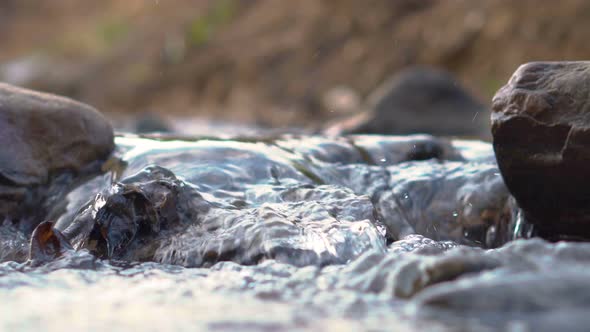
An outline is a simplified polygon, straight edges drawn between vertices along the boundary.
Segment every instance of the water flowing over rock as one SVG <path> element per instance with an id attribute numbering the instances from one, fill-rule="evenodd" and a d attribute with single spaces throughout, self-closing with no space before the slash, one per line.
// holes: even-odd
<path id="1" fill-rule="evenodd" d="M 31 236 L 31 240 L 29 258 L 30 263 L 34 266 L 39 264 L 48 263 L 63 256 L 64 254 L 73 252 L 73 248 L 65 237 L 57 230 L 53 227 L 53 223 L 45 221 L 37 226 Z"/>
<path id="2" fill-rule="evenodd" d="M 390 134 L 399 135 L 417 133 L 425 133 L 435 135 L 445 135 L 487 137 L 486 130 L 487 125 L 486 121 L 489 111 L 478 101 L 460 86 L 455 78 L 451 74 L 441 70 L 425 67 L 417 67 L 403 70 L 381 86 L 372 94 L 368 98 L 364 112 L 342 121 L 338 122 L 326 129 L 326 133 L 332 135 L 347 133 Z"/>
<path id="3" fill-rule="evenodd" d="M 46 306 L 16 312 L 0 323 L 0 329 L 41 327 L 54 320 L 53 329 L 92 329 L 103 323 L 126 329 L 148 325 L 154 329 L 176 327 L 229 330 L 316 330 L 320 328 L 346 330 L 399 328 L 434 331 L 531 329 L 545 331 L 585 321 L 590 280 L 584 271 L 590 252 L 589 244 L 573 243 L 552 244 L 539 239 L 513 241 L 520 226 L 519 211 L 503 182 L 490 144 L 476 141 L 450 140 L 425 135 L 328 137 L 287 135 L 262 138 L 237 137 L 232 139 L 187 137 L 122 135 L 115 138 L 116 148 L 110 160 L 103 165 L 105 172 L 77 184 L 48 215 L 55 221 L 39 224 L 30 240 L 30 261 L 24 257 L 27 238 L 9 222 L 0 226 L 0 313 L 23 307 L 32 298 L 45 299 Z M 50 318 L 67 313 L 96 319 L 71 320 L 66 323 Z M 227 311 L 238 303 L 246 309 Z M 138 323 L 137 312 L 148 318 Z"/>
<path id="4" fill-rule="evenodd" d="M 46 202 L 45 197 L 58 197 L 73 180 L 76 175 L 87 173 L 101 167 L 96 162 L 107 158 L 114 147 L 113 132 L 108 122 L 101 114 L 91 107 L 66 98 L 31 91 L 0 83 L 0 141 L 2 145 L 0 149 L 0 220 L 20 221 L 19 227 L 27 232 L 44 218 L 48 207 L 57 202 Z"/>
<path id="5" fill-rule="evenodd" d="M 590 144 L 590 107 L 587 102 L 590 91 L 590 62 L 536 62 L 522 65 L 514 74 L 506 86 L 499 90 L 493 101 L 492 128 L 495 150 L 499 166 L 507 186 L 524 212 L 526 221 L 534 225 L 536 234 L 551 239 L 574 238 L 590 239 Z"/>
<path id="6" fill-rule="evenodd" d="M 412 162 L 396 167 L 389 167 L 389 189 L 382 192 L 377 199 L 376 208 L 389 233 L 395 240 L 411 234 L 421 234 L 435 240 L 450 240 L 475 246 L 496 247 L 506 243 L 510 238 L 510 226 L 516 212 L 496 166 L 474 163 L 449 162 L 441 164 L 429 162 Z M 417 174 L 429 174 L 428 177 L 417 176 Z"/>
<path id="7" fill-rule="evenodd" d="M 68 195 L 66 209 L 54 226 L 78 250 L 85 249 L 99 257 L 131 261 L 150 261 L 187 266 L 207 266 L 227 260 L 242 264 L 256 264 L 269 259 L 298 266 L 344 264 L 369 251 L 386 252 L 387 244 L 412 234 L 422 234 L 433 238 L 484 247 L 496 247 L 508 241 L 516 210 L 490 156 L 492 148 L 485 143 L 466 145 L 460 141 L 449 141 L 425 135 L 401 137 L 371 136 L 353 136 L 341 139 L 316 136 L 297 136 L 287 135 L 265 140 L 236 139 L 232 140 L 199 139 L 192 141 L 144 139 L 130 136 L 117 138 L 118 148 L 116 154 L 125 168 L 116 175 L 112 171 L 80 186 Z"/>

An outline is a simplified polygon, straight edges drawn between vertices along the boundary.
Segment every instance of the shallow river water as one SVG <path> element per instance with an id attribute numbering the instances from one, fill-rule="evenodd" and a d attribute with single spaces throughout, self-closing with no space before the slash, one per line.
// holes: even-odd
<path id="1" fill-rule="evenodd" d="M 504 185 L 489 144 L 476 141 L 438 139 L 430 136 L 354 136 L 336 139 L 318 136 L 285 136 L 225 139 L 215 138 L 144 137 L 125 135 L 118 137 L 116 155 L 104 165 L 104 173 L 77 184 L 47 216 L 62 241 L 57 259 L 46 260 L 34 253 L 28 262 L 29 238 L 8 221 L 0 226 L 0 331 L 33 330 L 201 330 L 241 330 L 264 331 L 287 330 L 435 330 L 583 331 L 590 321 L 590 243 L 552 243 L 528 238 L 529 228 L 520 218 L 519 210 Z"/>

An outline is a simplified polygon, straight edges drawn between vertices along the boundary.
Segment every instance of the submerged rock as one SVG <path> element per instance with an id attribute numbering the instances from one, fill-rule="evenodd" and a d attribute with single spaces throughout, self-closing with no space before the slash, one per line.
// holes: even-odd
<path id="1" fill-rule="evenodd" d="M 205 199 L 191 184 L 178 180 L 169 170 L 158 167 L 148 167 L 140 172 L 122 180 L 94 198 L 71 222 L 63 221 L 57 225 L 77 249 L 88 249 L 100 257 L 123 259 L 129 261 L 155 261 L 186 266 L 197 266 L 210 265 L 218 261 L 230 260 L 243 264 L 254 264 L 264 259 L 272 259 L 296 265 L 321 265 L 345 262 L 356 257 L 368 249 L 385 250 L 384 240 L 373 224 L 373 207 L 367 198 L 356 197 L 353 193 L 342 188 L 332 188 L 301 186 L 280 186 L 264 187 L 268 192 L 259 197 L 256 191 L 247 194 L 248 200 L 241 209 L 222 207 Z"/>
<path id="2" fill-rule="evenodd" d="M 32 265 L 37 265 L 50 262 L 62 256 L 68 252 L 73 252 L 73 248 L 65 237 L 59 231 L 54 229 L 52 222 L 43 222 L 37 226 L 31 236 L 31 241 L 29 259 Z"/>
<path id="3" fill-rule="evenodd" d="M 385 83 L 369 96 L 365 107 L 366 111 L 346 120 L 337 123 L 325 130 L 330 135 L 357 133 L 374 134 L 393 134 L 400 135 L 416 133 L 426 133 L 436 135 L 445 135 L 487 137 L 485 130 L 487 124 L 483 122 L 487 117 L 488 111 L 483 105 L 462 88 L 451 74 L 437 69 L 418 67 L 402 71 Z"/>
<path id="4" fill-rule="evenodd" d="M 158 244 L 154 236 L 169 233 L 176 227 L 176 234 L 181 233 L 189 223 L 198 223 L 210 208 L 208 203 L 194 190 L 179 180 L 168 170 L 160 167 L 150 166 L 138 173 L 124 179 L 107 188 L 86 205 L 71 222 L 58 222 L 57 227 L 70 242 L 78 249 L 87 249 L 98 256 L 106 258 L 125 258 L 129 260 L 152 260 Z"/>
<path id="5" fill-rule="evenodd" d="M 227 140 L 165 141 L 132 137 L 118 137 L 118 155 L 127 167 L 118 174 L 99 176 L 75 189 L 67 197 L 66 211 L 59 217 L 55 227 L 77 250 L 86 249 L 99 257 L 130 261 L 150 261 L 187 266 L 209 266 L 222 260 L 251 265 L 271 259 L 297 266 L 343 264 L 369 251 L 382 253 L 388 250 L 387 244 L 413 234 L 421 234 L 437 239 L 485 247 L 495 247 L 508 240 L 514 214 L 506 191 L 493 160 L 489 158 L 491 147 L 484 148 L 475 143 L 450 142 L 423 135 L 405 137 L 351 136 L 346 139 L 286 136 L 268 140 Z M 397 249 L 422 245 L 410 241 Z"/>
<path id="6" fill-rule="evenodd" d="M 533 224 L 538 235 L 550 239 L 590 239 L 590 135 L 590 107 L 587 100 L 590 89 L 590 62 L 537 62 L 521 65 L 507 84 L 499 90 L 493 101 L 492 128 L 495 150 L 499 166 L 507 186 L 524 212 L 526 221 Z"/>
<path id="7" fill-rule="evenodd" d="M 377 213 L 393 239 L 399 239 L 411 234 L 420 234 L 435 240 L 451 240 L 459 243 L 490 248 L 499 246 L 509 241 L 517 209 L 504 185 L 496 166 L 491 164 L 449 162 L 440 164 L 429 162 L 410 162 L 393 167 L 388 167 L 389 175 L 389 186 L 375 198 Z"/>
<path id="8" fill-rule="evenodd" d="M 0 221 L 6 219 L 17 221 L 23 219 L 22 227 L 30 231 L 32 226 L 39 222 L 46 210 L 43 203 L 46 196 L 55 196 L 75 175 L 87 172 L 92 168 L 98 169 L 99 165 L 93 162 L 106 159 L 114 148 L 113 131 L 107 120 L 97 111 L 90 106 L 65 98 L 23 89 L 0 83 L 0 140 L 3 144 L 0 148 Z"/>

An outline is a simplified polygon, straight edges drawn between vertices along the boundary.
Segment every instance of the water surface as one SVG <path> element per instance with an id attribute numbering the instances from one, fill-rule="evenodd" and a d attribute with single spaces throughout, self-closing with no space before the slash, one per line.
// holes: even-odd
<path id="1" fill-rule="evenodd" d="M 150 138 L 128 135 L 117 137 L 117 153 L 105 166 L 105 172 L 72 189 L 49 216 L 56 220 L 55 227 L 73 247 L 62 251 L 59 258 L 49 261 L 26 262 L 29 238 L 9 223 L 0 227 L 0 329 L 97 330 L 109 329 L 248 330 L 455 330 L 459 329 L 531 331 L 575 330 L 588 320 L 584 313 L 590 304 L 588 256 L 590 245 L 579 243 L 550 244 L 538 239 L 518 239 L 522 225 L 515 203 L 504 186 L 489 143 L 441 139 L 423 135 L 399 137 L 355 136 L 340 138 L 284 135 L 262 138 Z"/>

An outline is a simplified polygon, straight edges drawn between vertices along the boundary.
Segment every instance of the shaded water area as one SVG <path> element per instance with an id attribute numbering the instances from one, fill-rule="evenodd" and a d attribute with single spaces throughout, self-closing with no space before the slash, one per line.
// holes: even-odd
<path id="1" fill-rule="evenodd" d="M 48 213 L 58 238 L 50 249 L 33 243 L 29 262 L 29 238 L 8 221 L 0 227 L 0 330 L 36 329 L 57 330 L 179 329 L 242 330 L 266 331 L 283 330 L 454 330 L 461 329 L 531 331 L 574 330 L 586 325 L 590 300 L 590 270 L 584 266 L 590 258 L 590 243 L 550 243 L 528 237 L 528 226 L 521 221 L 519 210 L 503 183 L 491 146 L 485 142 L 436 138 L 427 135 L 329 137 L 282 135 L 264 138 L 166 137 L 117 136 L 115 155 L 103 167 L 105 173 L 78 184 Z"/>

